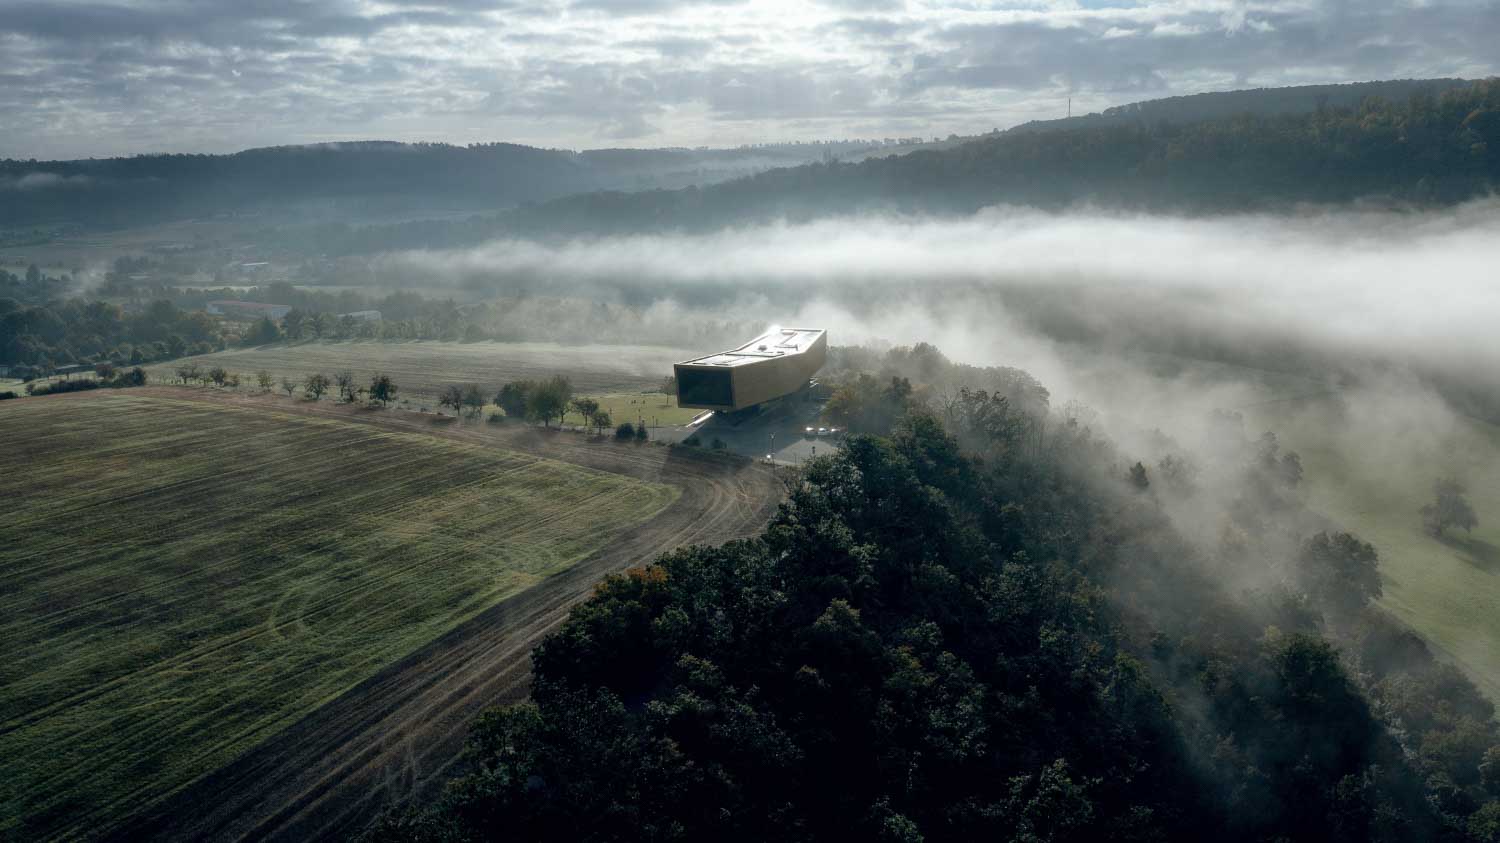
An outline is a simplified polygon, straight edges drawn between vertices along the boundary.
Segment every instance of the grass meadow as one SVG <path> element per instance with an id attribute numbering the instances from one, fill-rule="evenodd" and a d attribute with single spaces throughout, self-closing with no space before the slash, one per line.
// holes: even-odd
<path id="1" fill-rule="evenodd" d="M 206 369 L 217 365 L 240 374 L 245 385 L 253 387 L 256 371 L 269 371 L 278 383 L 284 375 L 297 381 L 318 371 L 331 376 L 337 371 L 350 370 L 363 385 L 376 373 L 389 374 L 400 389 L 400 397 L 436 409 L 437 396 L 449 385 L 477 384 L 492 396 L 505 382 L 527 378 L 539 379 L 559 374 L 569 376 L 578 395 L 655 392 L 672 370 L 672 363 L 695 356 L 695 352 L 659 346 L 616 346 L 533 343 L 398 341 L 333 341 L 284 344 L 231 350 L 149 366 L 152 376 L 170 378 L 178 365 L 194 361 Z"/>
<path id="2" fill-rule="evenodd" d="M 644 393 L 608 393 L 590 396 L 600 402 L 601 408 L 609 412 L 615 424 L 626 422 L 634 423 L 643 417 L 648 426 L 675 426 L 685 424 L 704 411 L 677 407 L 675 396 L 653 391 Z"/>
<path id="3" fill-rule="evenodd" d="M 1500 704 L 1500 427 L 1476 419 L 1423 413 L 1418 396 L 1389 403 L 1329 396 L 1267 405 L 1249 414 L 1257 430 L 1275 430 L 1286 445 L 1300 452 L 1306 473 L 1304 488 L 1310 506 L 1372 544 L 1379 550 L 1384 593 L 1381 605 L 1457 662 L 1492 700 Z M 1459 531 L 1439 540 L 1425 533 L 1418 510 L 1433 499 L 1432 484 L 1438 476 L 1453 476 L 1464 482 L 1481 525 L 1470 534 Z"/>
<path id="4" fill-rule="evenodd" d="M 90 836 L 218 767 L 389 664 L 489 606 L 578 561 L 673 502 L 677 489 L 488 447 L 324 419 L 111 391 L 64 399 L 30 399 L 0 403 L 0 608 L 0 636 L 7 654 L 0 666 L 0 836 Z"/>

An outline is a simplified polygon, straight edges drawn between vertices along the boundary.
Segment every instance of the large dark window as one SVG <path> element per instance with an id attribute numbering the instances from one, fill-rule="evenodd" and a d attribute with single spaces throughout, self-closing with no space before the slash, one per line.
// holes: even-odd
<path id="1" fill-rule="evenodd" d="M 689 405 L 714 405 L 731 406 L 733 402 L 731 383 L 731 373 L 727 371 L 709 371 L 682 369 L 677 371 L 679 403 Z"/>

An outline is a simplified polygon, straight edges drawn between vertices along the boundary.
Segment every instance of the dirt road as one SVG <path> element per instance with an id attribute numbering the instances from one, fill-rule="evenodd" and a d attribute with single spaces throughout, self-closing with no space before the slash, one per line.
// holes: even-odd
<path id="1" fill-rule="evenodd" d="M 145 817 L 112 834 L 113 839 L 341 839 L 356 833 L 382 809 L 439 789 L 458 758 L 469 721 L 487 705 L 523 698 L 528 689 L 530 651 L 604 575 L 650 560 L 665 550 L 696 543 L 717 543 L 758 533 L 774 511 L 783 489 L 766 468 L 663 447 L 622 445 L 528 427 L 433 421 L 433 416 L 262 396 L 243 396 L 208 390 L 154 388 L 140 392 L 170 398 L 220 402 L 283 412 L 339 417 L 354 423 L 409 430 L 507 448 L 611 472 L 680 486 L 684 491 L 678 501 L 604 551 L 495 606 L 328 703 L 279 735 L 147 812 Z"/>

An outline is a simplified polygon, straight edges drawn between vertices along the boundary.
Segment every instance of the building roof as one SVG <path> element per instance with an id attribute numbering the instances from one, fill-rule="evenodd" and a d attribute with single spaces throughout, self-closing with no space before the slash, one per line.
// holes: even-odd
<path id="1" fill-rule="evenodd" d="M 684 362 L 680 365 L 731 367 L 746 365 L 765 360 L 800 354 L 810 347 L 825 334 L 825 330 L 773 327 L 741 347 Z"/>

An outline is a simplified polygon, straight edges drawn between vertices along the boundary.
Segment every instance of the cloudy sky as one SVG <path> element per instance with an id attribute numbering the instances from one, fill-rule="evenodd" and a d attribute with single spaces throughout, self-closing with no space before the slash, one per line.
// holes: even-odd
<path id="1" fill-rule="evenodd" d="M 1414 77 L 1493 75 L 1500 69 L 1500 2 L 1493 0 L 838 0 L 783 2 L 700 0 L 0 0 L 0 157 L 66 158 L 157 151 L 227 151 L 261 145 L 376 138 L 465 142 L 503 140 L 558 147 L 728 145 L 769 140 L 965 134 L 1061 114 L 1070 95 L 1076 112 L 1174 94 L 1248 87 Z"/>

